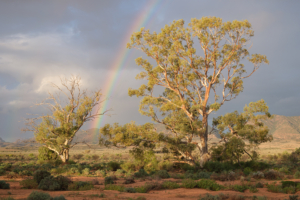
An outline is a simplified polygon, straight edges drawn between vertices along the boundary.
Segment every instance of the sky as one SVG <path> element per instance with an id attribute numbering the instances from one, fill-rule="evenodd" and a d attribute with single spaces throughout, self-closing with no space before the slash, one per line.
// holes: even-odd
<path id="1" fill-rule="evenodd" d="M 235 99 L 223 105 L 219 111 L 211 114 L 210 119 L 235 110 L 242 111 L 243 107 L 250 102 L 264 99 L 269 107 L 271 114 L 290 116 L 300 116 L 300 77 L 299 57 L 300 35 L 299 13 L 300 1 L 262 0 L 190 0 L 186 1 L 178 0 L 65 0 L 39 1 L 27 0 L 19 1 L 0 1 L 0 137 L 6 141 L 12 142 L 20 138 L 28 138 L 33 137 L 33 133 L 29 132 L 25 133 L 20 130 L 25 127 L 25 119 L 33 116 L 29 114 L 48 114 L 47 110 L 33 105 L 48 97 L 48 92 L 56 92 L 50 86 L 50 82 L 59 84 L 59 77 L 64 76 L 79 75 L 82 79 L 82 87 L 91 91 L 102 88 L 104 98 L 108 98 L 107 104 L 103 105 L 105 109 L 112 109 L 109 116 L 105 116 L 97 121 L 87 123 L 82 129 L 99 128 L 107 123 L 111 124 L 116 122 L 123 124 L 133 121 L 142 124 L 152 120 L 138 113 L 140 98 L 128 96 L 128 88 L 138 88 L 143 82 L 134 78 L 142 69 L 134 63 L 135 58 L 145 55 L 138 51 L 126 49 L 126 44 L 129 40 L 131 34 L 143 27 L 150 30 L 159 32 L 161 28 L 175 20 L 184 19 L 186 26 L 192 18 L 201 18 L 205 16 L 214 16 L 222 18 L 224 22 L 236 20 L 248 20 L 252 25 L 255 35 L 251 40 L 253 45 L 249 52 L 266 55 L 270 63 L 263 66 L 244 82 L 244 91 Z"/>

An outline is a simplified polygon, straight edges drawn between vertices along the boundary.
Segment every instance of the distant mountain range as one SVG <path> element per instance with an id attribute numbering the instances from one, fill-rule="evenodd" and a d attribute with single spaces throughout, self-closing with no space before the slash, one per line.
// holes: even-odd
<path id="1" fill-rule="evenodd" d="M 274 115 L 272 119 L 265 120 L 264 123 L 269 127 L 270 133 L 273 135 L 274 139 L 289 140 L 295 140 L 300 139 L 300 116 L 290 116 Z M 99 129 L 93 128 L 94 129 L 89 129 L 85 131 L 79 131 L 73 139 L 73 143 L 78 142 L 85 142 L 89 144 L 98 144 L 99 140 Z M 0 136 L 0 146 L 14 145 L 15 146 L 28 146 L 28 145 L 32 146 L 37 144 L 34 138 L 23 140 L 18 140 L 13 143 L 5 142 Z M 165 134 L 169 134 L 165 127 L 161 124 L 156 124 L 155 126 L 158 132 L 164 132 Z M 218 133 L 214 133 L 209 136 L 211 138 L 219 138 Z"/>

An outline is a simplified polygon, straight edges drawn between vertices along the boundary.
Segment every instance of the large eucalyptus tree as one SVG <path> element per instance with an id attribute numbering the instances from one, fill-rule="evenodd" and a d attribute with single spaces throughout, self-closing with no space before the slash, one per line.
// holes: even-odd
<path id="1" fill-rule="evenodd" d="M 243 79 L 250 77 L 260 66 L 261 64 L 268 63 L 266 56 L 258 54 L 250 54 L 248 50 L 251 46 L 250 39 L 254 34 L 250 24 L 247 20 L 241 21 L 223 22 L 221 18 L 213 17 L 204 17 L 200 19 L 192 19 L 186 28 L 183 20 L 175 21 L 161 29 L 161 33 L 151 32 L 143 28 L 132 35 L 128 48 L 135 48 L 145 53 L 151 61 L 141 57 L 136 59 L 136 63 L 144 69 L 141 73 L 137 75 L 137 79 L 144 79 L 148 81 L 148 85 L 142 84 L 139 89 L 129 89 L 129 96 L 143 97 L 140 106 L 140 112 L 144 115 L 150 116 L 154 121 L 164 124 L 171 129 L 175 119 L 172 113 L 176 112 L 180 114 L 184 114 L 184 121 L 188 121 L 186 127 L 189 127 L 184 131 L 185 142 L 194 143 L 199 150 L 201 155 L 200 162 L 202 166 L 210 157 L 208 150 L 208 118 L 211 113 L 218 110 L 225 102 L 236 98 L 243 90 Z M 164 92 L 160 95 L 155 95 L 158 88 L 164 88 Z M 200 137 L 200 142 L 195 143 L 193 139 L 198 136 Z M 182 129 L 173 129 L 174 133 L 178 132 L 182 132 Z"/>

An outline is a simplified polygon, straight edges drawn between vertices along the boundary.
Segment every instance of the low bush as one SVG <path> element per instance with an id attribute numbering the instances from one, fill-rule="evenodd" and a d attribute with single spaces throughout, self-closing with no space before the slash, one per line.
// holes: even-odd
<path id="1" fill-rule="evenodd" d="M 108 164 L 107 162 L 107 169 L 110 171 L 116 171 L 117 169 L 121 169 L 120 163 L 112 161 L 111 160 Z"/>
<path id="2" fill-rule="evenodd" d="M 204 197 L 200 196 L 199 200 L 220 200 L 222 199 L 218 196 L 220 195 L 214 195 L 216 196 L 207 193 L 207 195 L 206 193 Z"/>
<path id="3" fill-rule="evenodd" d="M 242 184 L 244 185 L 240 185 L 236 184 L 234 185 L 233 186 L 232 184 L 231 189 L 235 190 L 233 191 L 243 192 L 249 188 L 249 186 Z"/>
<path id="4" fill-rule="evenodd" d="M 250 192 L 254 193 L 258 192 L 258 191 L 257 187 L 253 186 L 250 186 L 249 189 Z"/>
<path id="5" fill-rule="evenodd" d="M 136 193 L 136 192 L 135 188 L 126 188 L 125 187 L 124 192 L 131 193 Z"/>
<path id="6" fill-rule="evenodd" d="M 175 189 L 180 188 L 180 185 L 178 183 L 170 181 L 166 181 L 162 183 L 162 184 L 163 189 Z"/>
<path id="7" fill-rule="evenodd" d="M 128 177 L 128 179 L 127 177 L 123 183 L 124 184 L 130 184 L 135 183 L 135 182 L 133 177 Z"/>
<path id="8" fill-rule="evenodd" d="M 74 182 L 68 185 L 68 190 L 75 191 L 81 191 L 90 190 L 94 187 L 92 183 L 88 182 L 78 181 L 79 182 Z"/>
<path id="9" fill-rule="evenodd" d="M 184 188 L 188 188 L 191 189 L 197 187 L 197 181 L 195 181 L 191 179 L 185 179 L 182 181 L 182 185 L 180 185 Z"/>
<path id="10" fill-rule="evenodd" d="M 264 186 L 264 184 L 260 182 L 259 182 L 255 184 L 255 187 L 258 188 L 263 188 Z"/>
<path id="11" fill-rule="evenodd" d="M 106 176 L 106 172 L 103 170 L 99 170 L 95 171 L 95 173 L 97 176 L 104 177 Z"/>
<path id="12" fill-rule="evenodd" d="M 207 179 L 203 179 L 197 182 L 198 189 L 199 188 L 206 189 L 214 191 L 218 191 L 222 189 L 224 187 L 220 185 L 219 184 L 212 180 Z"/>
<path id="13" fill-rule="evenodd" d="M 140 169 L 138 172 L 134 173 L 134 177 L 141 178 L 142 177 L 149 176 L 149 175 L 144 169 Z"/>
<path id="14" fill-rule="evenodd" d="M 271 183 L 273 184 L 269 184 L 265 185 L 267 186 L 267 191 L 275 193 L 283 193 L 282 187 L 279 185 L 275 185 L 275 183 Z"/>
<path id="15" fill-rule="evenodd" d="M 296 171 L 294 175 L 294 178 L 299 179 L 300 179 L 300 171 Z"/>
<path id="16" fill-rule="evenodd" d="M 264 173 L 264 176 L 266 179 L 273 180 L 281 179 L 282 177 L 282 175 L 278 172 L 272 169 L 267 171 Z"/>
<path id="17" fill-rule="evenodd" d="M 229 181 L 236 180 L 237 176 L 237 174 L 235 172 L 231 171 L 227 172 L 225 171 L 219 174 L 215 173 L 214 173 L 209 177 L 214 180 L 225 181 Z"/>
<path id="18" fill-rule="evenodd" d="M 105 182 L 104 181 L 105 185 L 111 184 L 114 184 L 115 182 L 113 181 L 117 180 L 116 176 L 109 176 L 104 178 L 106 179 L 104 180 Z"/>
<path id="19" fill-rule="evenodd" d="M 256 179 L 260 179 L 264 178 L 264 173 L 259 171 L 255 172 L 254 172 L 251 174 L 252 178 Z"/>
<path id="20" fill-rule="evenodd" d="M 89 168 L 85 168 L 82 170 L 82 174 L 87 176 L 88 175 L 90 174 L 90 169 Z"/>
<path id="21" fill-rule="evenodd" d="M 6 181 L 0 180 L 0 189 L 10 189 L 10 184 L 5 182 Z"/>
<path id="22" fill-rule="evenodd" d="M 47 193 L 37 191 L 33 191 L 27 198 L 26 200 L 50 200 L 51 198 L 51 196 Z"/>
<path id="23" fill-rule="evenodd" d="M 33 179 L 24 179 L 26 180 L 22 180 L 20 183 L 20 185 L 23 187 L 21 188 L 28 189 L 34 189 L 38 188 L 38 183 Z"/>
<path id="24" fill-rule="evenodd" d="M 246 176 L 250 175 L 252 173 L 252 169 L 248 167 L 246 167 L 243 171 Z"/>
<path id="25" fill-rule="evenodd" d="M 60 190 L 60 186 L 58 182 L 53 178 L 55 177 L 49 176 L 41 180 L 38 186 L 38 190 L 39 189 L 50 191 L 56 191 Z"/>
<path id="26" fill-rule="evenodd" d="M 118 191 L 123 192 L 125 188 L 123 187 L 125 186 L 118 185 L 114 185 L 108 184 L 107 186 L 106 184 L 104 190 L 114 190 Z"/>
<path id="27" fill-rule="evenodd" d="M 39 185 L 41 181 L 42 180 L 47 177 L 51 175 L 48 171 L 42 170 L 38 170 L 33 174 L 33 178 Z"/>
<path id="28" fill-rule="evenodd" d="M 156 175 L 161 178 L 163 179 L 170 178 L 170 177 L 169 173 L 165 170 L 160 170 L 156 172 L 155 171 L 155 175 Z"/>

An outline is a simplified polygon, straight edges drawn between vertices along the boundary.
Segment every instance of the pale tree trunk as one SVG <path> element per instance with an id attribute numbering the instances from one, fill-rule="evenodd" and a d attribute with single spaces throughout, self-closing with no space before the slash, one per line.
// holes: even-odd
<path id="1" fill-rule="evenodd" d="M 207 145 L 208 139 L 208 122 L 207 120 L 208 116 L 207 114 L 203 114 L 202 125 L 203 123 L 203 129 L 200 133 L 200 143 L 197 145 L 200 152 L 200 167 L 203 168 L 205 163 L 210 159 L 210 156 L 208 152 L 208 143 Z"/>
<path id="2" fill-rule="evenodd" d="M 69 160 L 69 149 L 64 149 L 62 153 L 62 154 L 59 155 L 59 156 L 64 164 L 65 163 Z"/>

